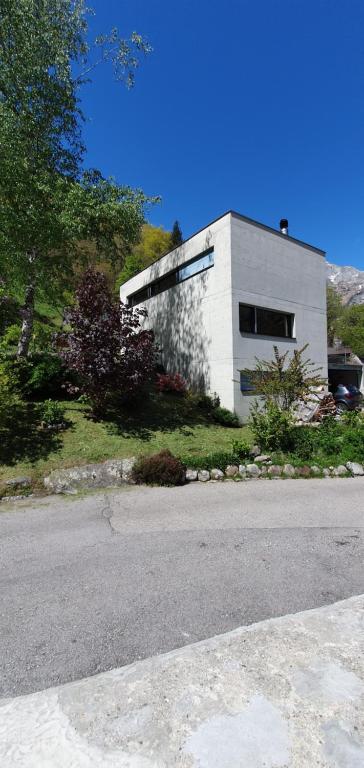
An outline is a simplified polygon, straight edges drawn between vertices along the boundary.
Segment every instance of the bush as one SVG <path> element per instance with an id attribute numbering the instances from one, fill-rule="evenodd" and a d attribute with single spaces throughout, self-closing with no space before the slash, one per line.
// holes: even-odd
<path id="1" fill-rule="evenodd" d="M 257 404 L 251 409 L 251 419 L 250 424 L 255 438 L 263 450 L 270 451 L 289 451 L 292 445 L 292 435 L 293 419 L 289 410 L 282 410 L 275 404 L 271 402 L 266 402 L 262 411 Z"/>
<path id="2" fill-rule="evenodd" d="M 58 401 L 49 399 L 43 402 L 39 407 L 38 411 L 41 421 L 48 426 L 51 427 L 64 423 L 64 419 L 65 409 Z"/>
<path id="3" fill-rule="evenodd" d="M 76 378 L 73 372 L 68 371 L 59 356 L 53 353 L 45 352 L 43 353 L 39 352 L 32 355 L 27 358 L 18 358 L 14 355 L 3 357 L 3 364 L 6 372 L 13 379 L 16 386 L 25 398 L 39 400 L 46 398 L 58 396 L 64 397 L 70 380 L 76 384 Z"/>
<path id="4" fill-rule="evenodd" d="M 224 426 L 229 427 L 235 428 L 240 426 L 240 422 L 236 414 L 225 408 L 220 406 L 213 409 L 212 414 L 214 421 Z"/>
<path id="5" fill-rule="evenodd" d="M 8 325 L 1 337 L 0 344 L 0 348 L 1 352 L 13 352 L 13 355 L 16 351 L 20 332 L 20 326 L 16 324 Z"/>
<path id="6" fill-rule="evenodd" d="M 193 405 L 208 413 L 210 413 L 215 409 L 220 406 L 220 400 L 219 396 L 215 393 L 211 395 L 199 392 L 197 393 L 189 391 L 188 398 Z"/>
<path id="7" fill-rule="evenodd" d="M 88 269 L 82 277 L 77 291 L 75 306 L 67 313 L 71 330 L 59 338 L 62 358 L 70 369 L 76 372 L 82 385 L 82 392 L 88 396 L 95 418 L 103 415 L 112 397 L 118 396 L 125 399 L 135 395 L 150 380 L 155 369 L 155 350 L 152 332 L 141 327 L 147 315 L 144 309 L 130 307 L 113 298 L 104 275 L 92 269 Z"/>
<path id="8" fill-rule="evenodd" d="M 292 427 L 289 438 L 289 448 L 297 458 L 304 460 L 312 459 L 317 443 L 318 432 L 321 427 L 314 429 L 307 426 L 295 426 L 297 427 Z"/>
<path id="9" fill-rule="evenodd" d="M 23 408 L 24 406 L 17 388 L 15 379 L 10 376 L 5 370 L 3 364 L 0 367 L 0 438 L 2 442 L 6 434 L 13 428 L 16 412 Z"/>
<path id="10" fill-rule="evenodd" d="M 277 346 L 273 346 L 273 360 L 256 360 L 256 369 L 250 372 L 249 378 L 254 388 L 256 395 L 260 396 L 265 402 L 273 405 L 282 410 L 290 411 L 295 403 L 306 399 L 316 389 L 322 389 L 326 381 L 318 374 L 319 370 L 310 359 L 303 360 L 303 355 L 309 345 L 307 343 L 303 348 L 294 350 L 290 359 L 288 350 L 284 353 L 280 354 Z"/>
<path id="11" fill-rule="evenodd" d="M 238 454 L 233 452 L 216 452 L 202 456 L 197 456 L 181 457 L 181 461 L 189 468 L 198 470 L 203 469 L 211 470 L 216 468 L 224 472 L 228 465 L 233 464 L 239 465 L 240 461 L 240 458 Z"/>
<path id="12" fill-rule="evenodd" d="M 137 483 L 142 484 L 168 486 L 176 486 L 184 484 L 185 480 L 185 468 L 181 460 L 172 455 L 170 451 L 166 450 L 165 450 L 151 456 L 144 457 L 140 457 L 135 464 L 132 471 L 133 478 Z"/>
<path id="13" fill-rule="evenodd" d="M 176 373 L 177 374 L 157 374 L 157 388 L 160 393 L 169 392 L 180 394 L 185 394 L 187 389 L 186 382 L 180 374 Z"/>
<path id="14" fill-rule="evenodd" d="M 248 441 L 244 440 L 234 440 L 232 443 L 232 453 L 237 456 L 241 459 L 244 459 L 250 456 L 251 446 Z"/>

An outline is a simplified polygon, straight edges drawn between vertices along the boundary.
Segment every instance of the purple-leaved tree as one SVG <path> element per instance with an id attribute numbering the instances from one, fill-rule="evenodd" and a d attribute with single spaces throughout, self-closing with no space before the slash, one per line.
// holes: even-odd
<path id="1" fill-rule="evenodd" d="M 89 267 L 82 277 L 76 295 L 76 305 L 68 313 L 69 332 L 61 337 L 61 355 L 68 367 L 78 374 L 84 394 L 89 398 L 94 416 L 101 416 L 111 395 L 117 395 L 123 397 L 134 395 L 151 377 L 155 368 L 155 349 L 153 332 L 141 328 L 142 321 L 147 315 L 146 310 L 131 308 L 113 298 L 103 274 Z"/>

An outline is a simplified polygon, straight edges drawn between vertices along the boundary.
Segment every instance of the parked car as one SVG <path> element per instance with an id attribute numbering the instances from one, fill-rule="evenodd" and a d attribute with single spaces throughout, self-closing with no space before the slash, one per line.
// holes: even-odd
<path id="1" fill-rule="evenodd" d="M 335 401 L 338 413 L 342 413 L 348 411 L 360 409 L 363 405 L 363 395 L 357 387 L 353 385 L 338 384 L 332 393 Z"/>

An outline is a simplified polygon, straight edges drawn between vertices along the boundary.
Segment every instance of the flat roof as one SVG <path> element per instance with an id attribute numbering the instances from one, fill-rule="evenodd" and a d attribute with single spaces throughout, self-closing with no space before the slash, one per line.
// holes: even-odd
<path id="1" fill-rule="evenodd" d="M 327 255 L 325 251 L 307 243 L 291 236 L 287 234 L 283 234 L 280 230 L 275 229 L 243 215 L 231 210 L 226 213 L 230 213 L 234 217 L 267 231 L 276 235 L 284 240 L 288 240 L 301 246 L 307 248 L 324 256 Z"/>
<path id="2" fill-rule="evenodd" d="M 212 225 L 221 219 L 228 215 L 230 215 L 240 220 L 264 230 L 269 232 L 285 240 L 288 240 L 303 247 L 313 251 L 323 256 L 327 255 L 325 251 L 293 237 L 289 235 L 284 234 L 278 230 L 243 215 L 233 210 L 228 210 L 195 232 L 178 246 L 164 253 L 137 274 L 140 274 L 154 264 L 175 250 Z M 122 285 L 126 285 L 132 278 L 131 278 Z"/>

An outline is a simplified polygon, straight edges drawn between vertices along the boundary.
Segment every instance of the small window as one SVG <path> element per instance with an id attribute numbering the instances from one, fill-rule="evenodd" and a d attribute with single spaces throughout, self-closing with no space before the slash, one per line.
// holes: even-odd
<path id="1" fill-rule="evenodd" d="M 256 307 L 249 305 L 239 304 L 239 323 L 240 331 L 244 333 L 250 333 L 260 335 L 284 338 L 293 338 L 294 319 L 294 315 L 261 307 Z"/>
<path id="2" fill-rule="evenodd" d="M 210 250 L 191 262 L 179 268 L 178 273 L 178 282 L 181 282 L 191 277 L 196 274 L 209 268 L 214 265 L 214 260 L 213 249 Z"/>
<path id="3" fill-rule="evenodd" d="M 251 384 L 250 375 L 249 377 L 250 372 L 247 370 L 242 370 L 244 371 L 240 371 L 240 388 L 242 393 L 246 395 L 249 395 L 254 394 L 254 387 L 252 383 Z"/>
<path id="4" fill-rule="evenodd" d="M 146 286 L 128 298 L 130 306 L 134 307 L 134 306 L 145 301 L 149 298 L 149 288 L 150 287 Z"/>
<path id="5" fill-rule="evenodd" d="M 176 275 L 175 271 L 164 276 L 159 280 L 151 285 L 151 296 L 157 295 L 163 292 L 176 285 Z"/>

